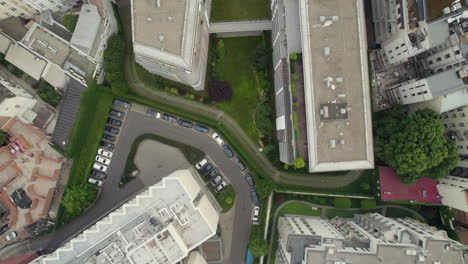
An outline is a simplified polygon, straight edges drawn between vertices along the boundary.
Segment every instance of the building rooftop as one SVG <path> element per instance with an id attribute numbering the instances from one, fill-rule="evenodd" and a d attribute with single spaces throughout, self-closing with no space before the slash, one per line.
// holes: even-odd
<path id="1" fill-rule="evenodd" d="M 53 253 L 32 263 L 54 264 L 77 263 L 137 263 L 141 264 L 160 263 L 175 263 L 186 257 L 190 251 L 215 234 L 217 226 L 219 215 L 213 205 L 203 193 L 200 183 L 195 179 L 195 175 L 189 170 L 180 170 L 172 173 L 156 184 L 151 186 L 145 191 L 115 210 Z"/>
<path id="2" fill-rule="evenodd" d="M 47 64 L 47 61 L 41 58 L 30 51 L 24 47 L 18 44 L 13 44 L 15 45 L 11 45 L 5 57 L 6 60 L 15 66 L 19 68 L 27 74 L 36 80 L 40 79 L 43 71 Z"/>
<path id="3" fill-rule="evenodd" d="M 94 43 L 100 26 L 101 20 L 98 9 L 95 5 L 87 4 L 82 6 L 78 20 L 70 43 L 78 48 L 87 54 L 89 54 L 92 48 Z"/>
<path id="4" fill-rule="evenodd" d="M 331 0 L 324 2 L 320 0 L 300 0 L 302 39 L 306 101 L 307 122 L 309 153 L 309 168 L 310 172 L 319 171 L 328 171 L 373 168 L 373 149 L 371 123 L 370 94 L 367 59 L 367 50 L 363 4 L 360 0 L 347 1 Z"/>

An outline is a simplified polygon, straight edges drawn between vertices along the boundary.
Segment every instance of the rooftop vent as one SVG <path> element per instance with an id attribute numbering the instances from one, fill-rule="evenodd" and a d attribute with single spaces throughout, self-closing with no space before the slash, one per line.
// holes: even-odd
<path id="1" fill-rule="evenodd" d="M 168 16 L 167 20 L 170 22 L 172 22 L 174 19 L 174 17 L 172 16 Z"/>
<path id="2" fill-rule="evenodd" d="M 156 7 L 159 8 L 160 8 L 161 4 L 161 1 L 160 0 L 156 0 Z"/>
<path id="3" fill-rule="evenodd" d="M 164 34 L 160 33 L 159 34 L 159 41 L 162 42 L 166 39 L 165 38 Z"/>
<path id="4" fill-rule="evenodd" d="M 150 23 L 152 22 L 152 18 L 151 17 L 147 17 L 146 20 L 149 24 Z"/>

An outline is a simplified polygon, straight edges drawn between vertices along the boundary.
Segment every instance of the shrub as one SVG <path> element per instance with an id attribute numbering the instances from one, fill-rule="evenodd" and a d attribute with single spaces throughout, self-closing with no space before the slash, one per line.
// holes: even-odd
<path id="1" fill-rule="evenodd" d="M 226 81 L 217 80 L 213 80 L 209 82 L 208 87 L 208 93 L 209 97 L 212 101 L 217 102 L 230 101 L 232 97 L 232 91 L 230 86 L 228 82 Z"/>
<path id="2" fill-rule="evenodd" d="M 333 204 L 336 208 L 350 208 L 352 203 L 350 199 L 349 198 L 339 197 L 334 199 Z"/>
<path id="3" fill-rule="evenodd" d="M 178 94 L 181 95 L 186 95 L 187 93 L 187 91 L 180 89 L 178 89 Z"/>
<path id="4" fill-rule="evenodd" d="M 258 257 L 266 255 L 268 252 L 269 247 L 268 245 L 268 241 L 263 239 L 260 237 L 256 237 L 252 239 L 251 238 L 249 245 L 249 249 L 254 257 Z"/>
<path id="5" fill-rule="evenodd" d="M 370 184 L 364 182 L 360 184 L 360 188 L 365 191 L 368 191 L 370 188 Z"/>
<path id="6" fill-rule="evenodd" d="M 290 56 L 290 60 L 295 61 L 296 61 L 298 57 L 297 53 L 291 53 Z"/>
<path id="7" fill-rule="evenodd" d="M 361 209 L 367 210 L 374 209 L 376 206 L 376 201 L 374 200 L 361 200 L 360 205 L 361 205 Z"/>
<path id="8" fill-rule="evenodd" d="M 108 39 L 107 47 L 104 53 L 104 68 L 106 75 L 106 79 L 109 83 L 114 93 L 118 95 L 127 94 L 130 90 L 128 83 L 125 78 L 125 67 L 122 61 L 122 56 L 127 52 L 126 48 L 126 44 L 125 40 L 122 35 L 114 35 Z"/>
<path id="9" fill-rule="evenodd" d="M 303 168 L 305 166 L 305 162 L 303 158 L 301 157 L 297 157 L 294 162 L 295 163 L 295 167 L 298 168 Z"/>
<path id="10" fill-rule="evenodd" d="M 53 87 L 49 84 L 47 82 L 41 81 L 37 86 L 37 93 L 41 99 L 42 99 L 54 107 L 55 107 L 59 104 L 63 97 L 56 91 L 54 87 Z"/>
<path id="11" fill-rule="evenodd" d="M 261 44 L 255 48 L 249 56 L 249 61 L 252 66 L 258 71 L 264 72 L 268 69 L 269 69 L 272 53 L 271 49 L 268 47 L 263 43 Z"/>
<path id="12" fill-rule="evenodd" d="M 273 128 L 272 117 L 272 109 L 270 103 L 266 101 L 259 104 L 258 104 L 255 115 L 255 125 L 260 134 L 261 137 L 265 137 L 269 138 L 271 137 L 274 130 Z"/>
<path id="13" fill-rule="evenodd" d="M 88 184 L 81 184 L 75 186 L 71 188 L 67 188 L 61 203 L 66 210 L 66 214 L 70 217 L 74 217 L 79 215 L 87 209 L 94 201 L 96 197 L 97 192 L 96 188 Z"/>
<path id="14" fill-rule="evenodd" d="M 0 146 L 2 146 L 6 143 L 7 143 L 9 136 L 7 133 L 1 130 L 0 131 Z"/>

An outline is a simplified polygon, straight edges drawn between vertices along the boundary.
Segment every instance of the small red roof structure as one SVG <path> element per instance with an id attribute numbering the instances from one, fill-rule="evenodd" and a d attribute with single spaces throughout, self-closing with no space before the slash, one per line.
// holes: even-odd
<path id="1" fill-rule="evenodd" d="M 379 172 L 380 184 L 380 194 L 382 200 L 390 200 L 413 201 L 417 202 L 426 203 L 441 204 L 437 188 L 438 181 L 436 180 L 425 177 L 421 177 L 415 184 L 411 185 L 407 185 L 401 182 L 397 176 L 395 170 L 390 167 L 383 167 L 378 167 Z"/>

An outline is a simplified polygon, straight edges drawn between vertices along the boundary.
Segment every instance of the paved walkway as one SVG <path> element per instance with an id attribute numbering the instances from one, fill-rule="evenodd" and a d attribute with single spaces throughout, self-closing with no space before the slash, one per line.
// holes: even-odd
<path id="1" fill-rule="evenodd" d="M 352 171 L 344 175 L 338 176 L 334 176 L 315 174 L 295 174 L 278 171 L 270 162 L 264 153 L 258 151 L 259 146 L 247 135 L 234 119 L 220 110 L 212 106 L 207 105 L 176 95 L 170 94 L 163 90 L 153 88 L 146 85 L 138 78 L 135 67 L 134 58 L 130 51 L 126 57 L 126 78 L 134 92 L 157 103 L 176 108 L 188 113 L 196 115 L 213 120 L 224 126 L 239 143 L 239 147 L 250 153 L 251 161 L 261 167 L 275 181 L 279 183 L 305 186 L 317 188 L 337 188 L 345 186 L 353 182 L 361 176 L 362 171 Z M 127 32 L 129 32 L 131 23 L 123 23 L 127 28 Z M 128 46 L 131 48 L 131 41 Z"/>
<path id="2" fill-rule="evenodd" d="M 274 216 L 273 223 L 271 227 L 271 232 L 269 248 L 267 262 L 265 263 L 270 263 L 270 258 L 272 254 L 272 250 L 275 239 L 275 235 L 277 223 L 278 215 L 282 208 L 289 204 L 294 203 L 301 203 L 313 207 L 317 208 L 322 210 L 321 217 L 326 217 L 326 209 L 336 209 L 348 211 L 359 211 L 363 209 L 359 208 L 338 208 L 331 206 L 320 205 L 311 203 L 305 201 L 297 200 L 290 200 L 281 204 L 276 210 Z M 384 205 L 382 206 L 378 206 L 374 209 L 382 209 L 382 215 L 386 215 L 387 208 L 396 208 L 410 212 L 416 215 L 422 219 L 426 222 L 424 217 L 422 215 L 415 211 L 400 205 Z"/>
<path id="3" fill-rule="evenodd" d="M 211 23 L 209 27 L 209 33 L 229 33 L 252 32 L 256 32 L 256 31 L 260 32 L 268 30 L 272 30 L 272 21 L 268 19 L 269 20 L 257 20 L 239 21 L 235 21 L 221 22 Z"/>

